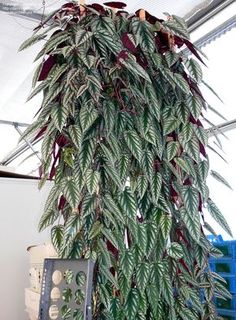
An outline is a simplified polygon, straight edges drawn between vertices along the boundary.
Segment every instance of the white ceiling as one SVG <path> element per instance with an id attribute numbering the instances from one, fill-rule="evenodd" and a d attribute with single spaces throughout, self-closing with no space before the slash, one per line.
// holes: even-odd
<path id="1" fill-rule="evenodd" d="M 183 1 L 165 0 L 137 0 L 139 1 L 131 0 L 123 0 L 122 2 L 127 3 L 127 11 L 133 12 L 140 8 L 143 8 L 151 12 L 155 15 L 160 16 L 163 12 L 167 12 L 174 13 L 181 16 L 184 16 L 194 9 L 196 7 L 200 6 L 199 8 L 208 4 L 213 0 L 187 0 Z M 0 3 L 4 3 L 8 5 L 13 5 L 21 7 L 24 10 L 32 10 L 38 13 L 42 12 L 43 4 L 43 0 L 1 0 Z M 71 1 L 55 0 L 45 0 L 45 5 L 47 13 L 48 12 L 58 8 L 61 5 L 65 3 Z M 87 0 L 86 3 L 94 3 L 94 2 L 102 4 L 103 3 L 108 1 L 106 0 L 103 1 L 99 0 L 95 1 Z"/>

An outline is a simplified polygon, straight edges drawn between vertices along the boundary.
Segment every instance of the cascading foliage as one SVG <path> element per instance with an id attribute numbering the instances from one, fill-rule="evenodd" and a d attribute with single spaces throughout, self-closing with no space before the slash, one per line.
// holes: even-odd
<path id="1" fill-rule="evenodd" d="M 198 86 L 202 81 L 202 72 L 198 62 L 191 57 L 185 56 L 181 49 L 187 47 L 198 60 L 202 61 L 197 48 L 190 42 L 185 22 L 177 16 L 168 16 L 166 21 L 157 18 L 146 12 L 146 21 L 140 20 L 138 12 L 132 16 L 123 10 L 123 3 L 107 3 L 106 7 L 96 4 L 85 6 L 83 13 L 77 3 L 67 3 L 39 25 L 33 36 L 19 48 L 23 49 L 41 40 L 45 43 L 36 58 L 40 63 L 33 78 L 33 90 L 29 98 L 43 90 L 43 100 L 36 120 L 25 132 L 23 138 L 43 137 L 41 171 L 42 183 L 48 179 L 54 180 L 39 226 L 40 231 L 50 226 L 52 241 L 60 256 L 66 258 L 90 258 L 95 260 L 93 299 L 93 319 L 112 319 L 116 320 L 217 319 L 212 297 L 229 297 L 222 278 L 209 270 L 208 260 L 209 256 L 219 256 L 220 252 L 205 237 L 205 230 L 213 231 L 205 219 L 205 207 L 211 216 L 230 234 L 229 226 L 210 197 L 206 181 L 209 169 L 209 161 L 205 150 L 208 144 L 208 137 L 201 121 L 208 107 Z M 222 181 L 221 176 L 214 172 L 215 177 Z M 109 7 L 122 9 L 116 11 Z"/>

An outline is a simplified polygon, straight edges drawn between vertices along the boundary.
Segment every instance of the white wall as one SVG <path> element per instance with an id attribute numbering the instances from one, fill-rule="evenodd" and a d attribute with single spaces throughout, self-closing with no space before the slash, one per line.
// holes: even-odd
<path id="1" fill-rule="evenodd" d="M 37 224 L 42 213 L 44 204 L 46 200 L 50 187 L 49 183 L 39 192 L 36 180 L 28 180 L 16 179 L 0 178 L 0 281 L 0 319 L 5 320 L 28 320 L 27 316 L 24 310 L 24 288 L 29 286 L 28 273 L 29 266 L 28 261 L 28 254 L 26 250 L 28 246 L 42 243 L 49 240 L 49 232 L 47 231 L 39 234 L 37 230 Z"/>

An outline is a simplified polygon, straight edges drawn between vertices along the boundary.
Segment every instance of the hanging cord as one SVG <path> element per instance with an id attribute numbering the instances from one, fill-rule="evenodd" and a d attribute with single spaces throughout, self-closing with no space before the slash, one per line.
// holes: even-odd
<path id="1" fill-rule="evenodd" d="M 46 4 L 46 0 L 42 0 L 42 8 L 43 10 L 41 18 L 41 24 L 43 24 L 43 22 L 45 15 Z"/>

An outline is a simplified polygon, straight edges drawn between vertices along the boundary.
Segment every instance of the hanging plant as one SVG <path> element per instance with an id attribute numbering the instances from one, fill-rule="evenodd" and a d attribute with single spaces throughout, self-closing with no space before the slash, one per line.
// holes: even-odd
<path id="1" fill-rule="evenodd" d="M 91 258 L 96 262 L 93 293 L 93 319 L 156 319 L 217 319 L 212 300 L 213 296 L 228 298 L 229 294 L 224 285 L 224 279 L 209 270 L 208 257 L 222 254 L 206 239 L 205 230 L 212 230 L 206 221 L 203 208 L 207 208 L 210 214 L 227 233 L 231 234 L 228 224 L 210 197 L 206 181 L 209 169 L 209 163 L 206 151 L 208 137 L 201 121 L 207 107 L 198 85 L 202 82 L 202 71 L 198 61 L 203 62 L 198 49 L 191 43 L 185 22 L 174 14 L 164 21 L 142 11 L 132 15 L 113 8 L 124 9 L 124 3 L 106 3 L 106 7 L 96 4 L 81 7 L 73 2 L 64 5 L 36 28 L 34 35 L 22 45 L 21 50 L 39 41 L 45 41 L 36 58 L 40 63 L 33 78 L 33 89 L 30 98 L 43 91 L 43 99 L 37 119 L 24 133 L 24 137 L 43 137 L 42 147 L 41 184 L 48 179 L 54 180 L 39 226 L 40 231 L 50 226 L 52 242 L 62 258 Z M 185 45 L 197 59 L 185 56 L 181 50 Z"/>

